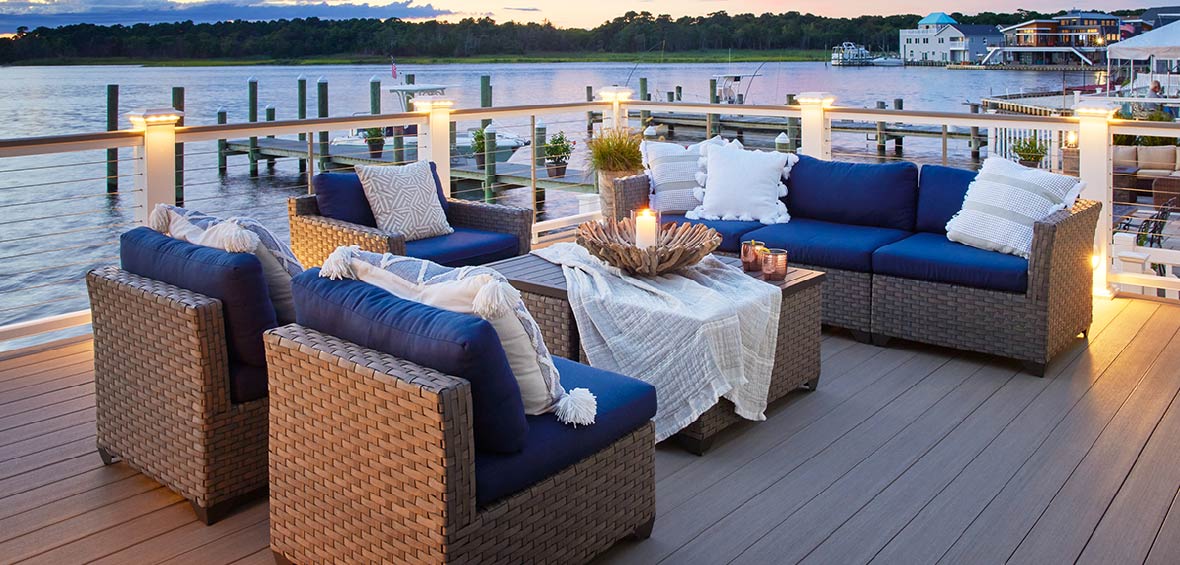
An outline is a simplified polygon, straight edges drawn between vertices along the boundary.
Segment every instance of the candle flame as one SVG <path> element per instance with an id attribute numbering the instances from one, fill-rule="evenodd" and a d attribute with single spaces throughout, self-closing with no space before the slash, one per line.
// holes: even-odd
<path id="1" fill-rule="evenodd" d="M 646 208 L 641 210 L 640 209 L 639 216 L 644 217 L 653 217 L 654 215 L 651 209 Z"/>

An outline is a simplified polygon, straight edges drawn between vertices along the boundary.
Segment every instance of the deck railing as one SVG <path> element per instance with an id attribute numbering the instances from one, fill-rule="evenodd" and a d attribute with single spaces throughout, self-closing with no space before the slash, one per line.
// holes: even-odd
<path id="1" fill-rule="evenodd" d="M 1001 141 L 990 132 L 1025 132 L 1053 147 L 1043 166 L 1061 170 L 1063 152 L 1075 152 L 1078 176 L 1087 184 L 1082 197 L 1103 201 L 1103 216 L 1095 241 L 1095 292 L 1110 292 L 1112 282 L 1142 293 L 1144 288 L 1179 290 L 1180 280 L 1169 271 L 1162 276 L 1154 269 L 1128 273 L 1114 255 L 1115 229 L 1112 184 L 1111 142 L 1113 134 L 1180 137 L 1180 124 L 1113 121 L 1109 107 L 1080 105 L 1072 118 L 839 107 L 827 93 L 804 93 L 793 106 L 751 105 L 734 106 L 696 103 L 632 101 L 624 89 L 602 89 L 603 101 L 455 110 L 447 99 L 423 98 L 415 101 L 416 112 L 405 113 L 176 127 L 179 113 L 167 108 L 133 115 L 134 129 L 114 132 L 0 140 L 0 190 L 38 191 L 37 183 L 4 182 L 3 174 L 21 175 L 21 158 L 69 155 L 69 167 L 107 160 L 80 157 L 106 154 L 106 150 L 124 148 L 134 186 L 114 195 L 118 201 L 92 213 L 110 216 L 97 239 L 71 228 L 49 228 L 24 237 L 0 236 L 0 257 L 13 257 L 44 250 L 29 242 L 50 241 L 55 261 L 64 264 L 72 246 L 104 246 L 106 251 L 68 268 L 55 282 L 26 279 L 25 283 L 0 287 L 0 293 L 19 294 L 27 284 L 61 284 L 74 292 L 63 301 L 78 308 L 45 312 L 38 301 L 9 306 L 9 316 L 0 311 L 1 342 L 86 324 L 89 320 L 80 280 L 91 263 L 116 261 L 117 233 L 143 220 L 154 205 L 184 199 L 196 208 L 215 214 L 232 215 L 264 206 L 261 220 L 279 231 L 286 231 L 285 210 L 280 203 L 287 195 L 309 191 L 311 175 L 321 167 L 343 166 L 323 158 L 362 163 L 371 156 L 363 146 L 350 156 L 328 147 L 328 133 L 373 128 L 417 128 L 415 153 L 390 153 L 392 145 L 406 152 L 404 133 L 394 133 L 384 152 L 436 162 L 440 178 L 456 181 L 443 186 L 455 196 L 533 205 L 539 216 L 534 235 L 539 244 L 568 236 L 569 227 L 598 216 L 593 177 L 587 175 L 582 183 L 546 177 L 543 133 L 585 134 L 587 127 L 646 126 L 631 119 L 632 113 L 706 115 L 696 138 L 719 131 L 728 136 L 756 136 L 724 128 L 728 117 L 757 117 L 771 126 L 780 122 L 782 135 L 749 141 L 826 159 L 853 159 L 878 162 L 901 159 L 972 167 L 995 146 L 1016 139 L 1009 133 Z M 455 133 L 489 124 L 527 129 L 531 156 L 514 177 L 496 170 L 474 173 L 463 157 L 455 154 Z M 301 171 L 277 188 L 231 190 L 225 181 L 200 182 L 192 177 L 178 178 L 178 163 L 187 158 L 183 173 L 215 167 L 223 176 L 246 164 L 254 175 L 260 163 L 276 157 L 261 150 L 272 136 L 300 149 Z M 1180 265 L 1180 250 L 1132 244 L 1120 237 L 1117 252 L 1146 254 L 1148 265 Z M 549 199 L 563 195 L 568 205 L 558 214 L 545 209 L 547 189 Z M 247 157 L 247 163 L 226 163 L 227 154 Z M 50 316 L 11 315 L 22 309 Z M 35 223 L 36 213 L 13 222 Z M 480 183 L 476 188 L 463 188 L 462 181 Z M 93 188 L 95 195 L 111 198 L 110 194 Z M 242 140 L 242 150 L 227 140 Z M 592 126 L 600 114 L 602 126 Z M 385 156 L 380 162 L 398 162 Z"/>

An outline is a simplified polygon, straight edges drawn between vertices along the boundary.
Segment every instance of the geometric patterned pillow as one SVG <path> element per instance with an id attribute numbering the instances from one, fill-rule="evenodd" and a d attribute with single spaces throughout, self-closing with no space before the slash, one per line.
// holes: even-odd
<path id="1" fill-rule="evenodd" d="M 948 240 L 979 248 L 1016 255 L 1027 259 L 1030 255 L 1034 224 L 1065 205 L 1068 196 L 1079 182 L 1077 178 L 1026 167 L 999 157 L 988 157 L 974 181 L 969 185 L 962 209 L 946 224 Z"/>
<path id="2" fill-rule="evenodd" d="M 428 161 L 419 161 L 407 165 L 373 166 L 359 165 L 355 168 L 379 229 L 403 234 L 406 240 L 410 241 L 451 234 L 454 230 L 450 227 L 437 195 L 435 180 Z"/>

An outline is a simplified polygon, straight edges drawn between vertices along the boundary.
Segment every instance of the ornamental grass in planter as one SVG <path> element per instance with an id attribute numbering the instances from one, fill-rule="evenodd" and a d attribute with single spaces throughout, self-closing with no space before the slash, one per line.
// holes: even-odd
<path id="1" fill-rule="evenodd" d="M 597 174 L 598 186 L 603 216 L 618 220 L 620 216 L 629 211 L 615 211 L 614 181 L 618 178 L 638 174 L 642 169 L 642 160 L 640 145 L 642 139 L 640 135 L 626 128 L 609 128 L 601 131 L 588 141 L 590 165 Z"/>

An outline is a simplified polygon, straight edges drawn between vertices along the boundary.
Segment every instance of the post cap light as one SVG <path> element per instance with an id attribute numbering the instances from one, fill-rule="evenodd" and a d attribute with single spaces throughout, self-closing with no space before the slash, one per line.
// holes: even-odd
<path id="1" fill-rule="evenodd" d="M 829 107 L 835 102 L 835 97 L 832 93 L 826 92 L 805 92 L 798 95 L 796 99 L 802 105 L 820 105 L 824 107 Z"/>
<path id="2" fill-rule="evenodd" d="M 131 112 L 127 114 L 128 118 L 135 127 L 144 127 L 148 125 L 175 124 L 185 113 L 171 108 L 160 108 L 158 109 L 150 109 Z"/>
<path id="3" fill-rule="evenodd" d="M 776 137 L 774 141 L 777 144 L 784 144 L 790 142 L 789 138 L 785 132 L 781 132 Z"/>
<path id="4" fill-rule="evenodd" d="M 1096 117 L 1111 118 L 1118 109 L 1118 105 L 1103 101 L 1087 100 L 1078 105 L 1074 109 L 1075 115 L 1083 117 Z"/>
<path id="5" fill-rule="evenodd" d="M 434 96 L 424 95 L 415 97 L 412 101 L 413 106 L 415 111 L 422 112 L 429 112 L 434 109 L 450 108 L 454 106 L 454 100 L 450 98 L 442 96 Z"/>
<path id="6" fill-rule="evenodd" d="M 625 87 L 613 86 L 599 88 L 599 98 L 604 101 L 612 102 L 619 101 L 625 101 L 629 100 L 633 93 L 633 90 Z"/>

